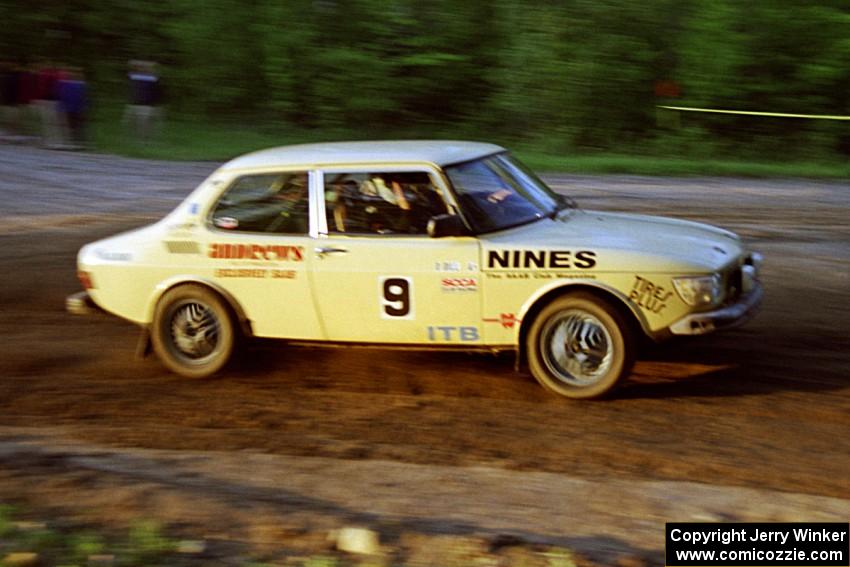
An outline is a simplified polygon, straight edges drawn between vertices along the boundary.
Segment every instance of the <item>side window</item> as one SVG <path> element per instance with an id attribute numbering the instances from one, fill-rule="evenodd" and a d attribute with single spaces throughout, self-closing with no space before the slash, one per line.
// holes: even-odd
<path id="1" fill-rule="evenodd" d="M 328 230 L 332 233 L 363 234 L 426 234 L 428 222 L 432 216 L 448 213 L 448 209 L 437 187 L 426 172 L 362 173 L 326 173 L 324 189 Z"/>
<path id="2" fill-rule="evenodd" d="M 220 198 L 213 211 L 211 218 L 212 224 L 219 229 L 244 232 L 261 232 L 291 234 L 307 234 L 309 225 L 308 172 L 286 172 L 278 174 L 248 175 L 236 179 Z"/>

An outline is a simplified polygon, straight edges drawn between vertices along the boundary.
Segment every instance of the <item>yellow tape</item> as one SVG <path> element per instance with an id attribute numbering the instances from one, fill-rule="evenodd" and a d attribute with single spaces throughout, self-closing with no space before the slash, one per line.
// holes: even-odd
<path id="1" fill-rule="evenodd" d="M 850 116 L 817 115 L 803 114 L 778 113 L 747 111 L 697 108 L 672 106 L 665 106 L 659 105 L 658 108 L 681 111 L 711 113 L 730 114 L 772 117 L 787 118 L 815 119 L 836 120 L 850 120 Z"/>

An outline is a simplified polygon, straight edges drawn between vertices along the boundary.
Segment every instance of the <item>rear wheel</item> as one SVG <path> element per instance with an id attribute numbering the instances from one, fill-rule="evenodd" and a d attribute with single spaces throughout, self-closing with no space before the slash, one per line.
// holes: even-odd
<path id="1" fill-rule="evenodd" d="M 611 391 L 630 371 L 634 361 L 635 341 L 628 321 L 614 308 L 605 301 L 590 294 L 580 292 L 563 296 L 553 301 L 540 312 L 529 330 L 526 346 L 531 374 L 548 390 L 566 397 L 580 399 L 600 397 Z"/>
<path id="2" fill-rule="evenodd" d="M 236 333 L 230 309 L 222 298 L 211 290 L 199 285 L 189 284 L 174 288 L 165 293 L 158 303 L 154 317 L 152 332 L 153 347 L 161 361 L 173 372 L 189 378 L 202 378 L 210 376 L 222 369 L 230 359 L 235 347 Z"/>

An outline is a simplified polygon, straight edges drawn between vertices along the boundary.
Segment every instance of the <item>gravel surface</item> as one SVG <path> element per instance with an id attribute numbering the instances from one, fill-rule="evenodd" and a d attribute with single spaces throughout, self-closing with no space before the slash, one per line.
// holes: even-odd
<path id="1" fill-rule="evenodd" d="M 109 522 L 112 517 L 145 514 L 192 526 L 202 534 L 205 525 L 228 531 L 221 514 L 241 520 L 258 509 L 273 522 L 297 527 L 297 537 L 321 547 L 314 535 L 350 521 L 433 536 L 441 526 L 451 534 L 504 532 L 564 543 L 589 553 L 657 553 L 665 519 L 811 520 L 846 517 L 850 506 L 850 308 L 850 184 L 787 180 L 689 179 L 548 175 L 546 180 L 587 207 L 661 214 L 708 221 L 742 233 L 766 256 L 764 279 L 768 294 L 761 314 L 745 328 L 696 340 L 675 341 L 643 353 L 630 382 L 614 400 L 579 404 L 550 397 L 527 375 L 513 374 L 511 357 L 282 347 L 265 343 L 254 345 L 242 365 L 219 379 L 197 382 L 182 380 L 166 372 L 156 359 L 134 360 L 136 328 L 110 317 L 76 318 L 63 313 L 63 298 L 76 290 L 74 257 L 81 244 L 162 216 L 217 166 L 210 163 L 170 163 L 0 146 L 0 313 L 0 473 L 0 500 L 19 498 Z M 161 470 L 162 479 L 103 470 L 103 451 L 120 459 L 143 458 L 140 470 Z M 248 486 L 243 497 L 220 493 L 223 482 L 266 486 L 298 497 L 282 502 Z M 64 457 L 62 446 L 78 443 L 93 455 L 92 467 Z M 345 508 L 341 514 L 313 504 L 319 496 Z M 250 539 L 236 521 L 232 537 Z"/>

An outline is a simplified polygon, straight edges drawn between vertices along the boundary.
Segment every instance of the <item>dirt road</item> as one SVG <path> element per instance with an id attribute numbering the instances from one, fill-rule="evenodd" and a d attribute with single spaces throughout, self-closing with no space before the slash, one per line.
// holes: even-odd
<path id="1" fill-rule="evenodd" d="M 0 431 L 0 499 L 16 497 L 73 508 L 61 495 L 72 491 L 82 495 L 119 486 L 102 475 L 124 475 L 126 485 L 163 481 L 90 468 L 86 474 L 57 448 L 57 443 L 83 443 L 87 451 L 119 454 L 158 449 L 164 470 L 181 455 L 218 455 L 224 459 L 279 458 L 279 466 L 293 466 L 293 478 L 313 478 L 313 486 L 345 484 L 344 468 L 320 463 L 374 463 L 373 473 L 414 492 L 406 513 L 411 529 L 433 534 L 454 529 L 426 521 L 437 508 L 446 511 L 437 489 L 452 471 L 503 471 L 499 498 L 480 492 L 478 517 L 510 516 L 510 485 L 522 494 L 525 477 L 541 493 L 569 494 L 569 482 L 582 482 L 582 494 L 622 527 L 619 548 L 630 548 L 629 529 L 663 535 L 663 520 L 708 518 L 813 520 L 818 508 L 850 512 L 850 313 L 850 185 L 804 181 L 547 176 L 552 186 L 577 198 L 583 207 L 661 214 L 708 221 L 742 233 L 766 258 L 764 277 L 768 295 L 760 317 L 742 329 L 697 340 L 675 341 L 646 353 L 618 397 L 604 402 L 576 403 L 550 397 L 529 376 L 513 374 L 511 357 L 296 348 L 256 344 L 244 365 L 219 379 L 197 382 L 182 380 L 166 372 L 155 359 L 133 360 L 137 329 L 111 318 L 77 318 L 64 314 L 63 297 L 76 290 L 74 258 L 80 244 L 158 218 L 193 188 L 216 164 L 176 164 L 0 147 Z M 710 486 L 711 490 L 752 490 L 754 495 L 789 493 L 782 514 L 775 506 L 732 504 L 715 495 L 691 502 L 683 519 L 650 513 L 651 504 L 637 508 L 631 526 L 620 502 L 601 495 L 615 485 L 650 486 L 674 500 L 695 490 L 677 491 L 676 486 Z M 353 499 L 339 515 L 296 499 L 282 503 L 244 487 L 246 497 L 218 500 L 216 511 L 238 509 L 238 502 L 282 508 L 302 525 L 330 526 L 350 519 L 377 524 L 391 516 L 390 496 Z M 557 502 L 541 498 L 534 514 L 551 513 L 560 525 L 514 522 L 525 538 L 556 539 L 590 552 L 609 548 L 585 526 L 569 541 L 570 516 Z M 104 514 L 146 509 L 140 496 L 109 505 L 103 496 Z M 172 513 L 168 521 L 221 523 L 183 503 L 186 514 Z M 199 486 L 165 482 L 167 489 L 189 502 Z M 52 449 L 34 453 L 28 445 L 34 435 Z M 465 503 L 463 524 L 483 529 Z M 412 469 L 422 490 L 420 501 L 409 481 Z M 268 482 L 282 490 L 288 486 L 285 474 Z M 832 502 L 825 508 L 811 503 L 821 496 Z M 238 487 L 238 466 L 227 473 Z M 510 521 L 492 529 L 511 533 Z M 298 469 L 299 457 L 316 466 Z M 530 507 L 517 495 L 518 510 Z"/>

